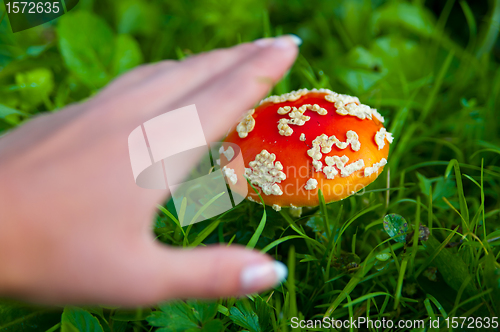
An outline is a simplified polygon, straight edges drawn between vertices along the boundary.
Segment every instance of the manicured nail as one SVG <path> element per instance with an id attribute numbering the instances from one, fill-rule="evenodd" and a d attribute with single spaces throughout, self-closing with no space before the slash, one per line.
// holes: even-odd
<path id="1" fill-rule="evenodd" d="M 282 263 L 278 261 L 277 261 L 260 264 L 245 267 L 241 273 L 241 287 L 244 293 L 249 293 L 275 286 L 284 280 L 288 273 L 287 267 Z"/>
<path id="2" fill-rule="evenodd" d="M 292 34 L 287 34 L 289 35 L 286 35 L 274 38 L 265 38 L 259 39 L 254 41 L 255 44 L 259 46 L 264 47 L 272 46 L 278 48 L 290 48 L 291 44 L 296 44 L 294 45 L 299 46 L 302 44 L 302 40 L 297 36 Z"/>
<path id="3" fill-rule="evenodd" d="M 262 38 L 254 41 L 253 43 L 261 47 L 266 47 L 272 44 L 275 40 L 275 38 Z"/>
<path id="4" fill-rule="evenodd" d="M 298 36 L 294 35 L 286 35 L 279 37 L 275 38 L 274 42 L 272 44 L 273 47 L 280 48 L 290 48 L 292 43 L 293 44 L 297 45 L 295 46 L 300 46 L 302 43 L 302 41 Z"/>
<path id="5" fill-rule="evenodd" d="M 287 36 L 298 46 L 301 46 L 302 44 L 302 39 L 296 35 L 292 34 L 288 34 Z"/>

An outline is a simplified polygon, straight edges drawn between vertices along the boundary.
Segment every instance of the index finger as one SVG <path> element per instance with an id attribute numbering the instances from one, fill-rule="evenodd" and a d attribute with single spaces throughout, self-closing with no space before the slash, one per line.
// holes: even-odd
<path id="1" fill-rule="evenodd" d="M 146 91 L 149 95 L 147 109 L 136 113 L 132 123 L 134 129 L 143 122 L 165 113 L 190 105 L 196 106 L 206 142 L 213 142 L 220 139 L 227 130 L 239 120 L 240 116 L 267 94 L 270 89 L 292 65 L 298 53 L 297 42 L 295 38 L 288 36 L 277 38 L 270 38 L 226 50 L 221 53 L 215 52 L 206 56 L 200 56 L 192 60 L 190 66 L 184 67 L 181 71 L 172 69 L 163 75 L 151 80 L 148 85 L 155 87 L 154 92 Z M 156 149 L 159 154 L 155 157 L 169 155 L 165 149 L 178 151 L 181 146 L 198 146 L 199 142 L 191 144 L 189 140 L 196 140 L 191 130 L 191 120 L 183 119 L 183 113 L 176 112 L 175 116 L 169 117 L 168 123 L 159 127 L 155 124 L 155 142 L 163 142 L 156 145 Z M 195 154 L 184 156 L 181 173 L 187 174 L 192 166 L 196 166 L 199 156 Z M 164 98 L 157 98 L 154 93 L 160 93 L 163 87 Z M 186 83 L 189 88 L 179 84 L 172 86 L 178 80 Z M 223 62 L 228 59 L 232 60 L 230 66 Z M 160 201 L 164 199 L 164 193 L 159 193 Z M 190 77 L 198 83 L 191 84 Z M 214 61 L 218 68 L 213 71 Z M 146 129 L 147 139 L 149 143 L 148 129 Z M 242 49 L 246 50 L 247 54 L 241 53 Z"/>
<path id="2" fill-rule="evenodd" d="M 115 110 L 123 124 L 124 110 L 130 122 L 126 129 L 129 132 L 138 125 L 159 115 L 187 105 L 196 104 L 206 138 L 212 140 L 219 138 L 231 124 L 238 120 L 241 115 L 263 97 L 277 80 L 291 67 L 298 53 L 298 38 L 294 36 L 284 36 L 277 38 L 267 38 L 225 49 L 220 49 L 194 56 L 157 72 L 151 75 L 139 85 L 134 86 L 122 92 L 122 98 L 114 99 L 115 107 L 109 107 L 108 112 Z M 212 115 L 216 112 L 216 120 Z M 240 91 L 235 91 L 238 86 Z"/>

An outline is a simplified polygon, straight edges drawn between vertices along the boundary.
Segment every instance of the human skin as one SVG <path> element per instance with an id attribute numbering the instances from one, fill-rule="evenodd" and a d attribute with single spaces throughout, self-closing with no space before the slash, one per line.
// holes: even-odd
<path id="1" fill-rule="evenodd" d="M 240 276 L 248 267 L 267 266 L 273 261 L 271 257 L 239 246 L 212 246 L 187 250 L 169 247 L 155 241 L 151 225 L 157 206 L 169 197 L 169 191 L 144 189 L 135 184 L 130 164 L 127 141 L 129 133 L 144 122 L 168 111 L 192 104 L 196 105 L 207 141 L 216 141 L 281 78 L 296 58 L 297 47 L 290 36 L 271 38 L 192 56 L 183 61 L 167 61 L 138 67 L 112 82 L 94 97 L 82 103 L 72 105 L 54 114 L 39 116 L 0 139 L 0 296 L 47 304 L 101 304 L 131 306 L 145 305 L 176 298 L 208 298 L 240 295 L 269 288 L 277 282 L 276 273 L 268 273 L 245 285 Z"/>

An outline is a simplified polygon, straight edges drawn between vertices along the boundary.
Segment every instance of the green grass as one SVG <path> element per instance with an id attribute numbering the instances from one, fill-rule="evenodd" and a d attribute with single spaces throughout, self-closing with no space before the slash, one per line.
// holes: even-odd
<path id="1" fill-rule="evenodd" d="M 116 75 L 141 63 L 185 56 L 266 36 L 294 33 L 304 39 L 299 58 L 290 72 L 273 90 L 278 94 L 301 88 L 325 88 L 358 96 L 362 102 L 378 109 L 386 119 L 386 126 L 395 136 L 385 170 L 364 194 L 329 204 L 306 210 L 300 219 L 247 201 L 220 217 L 182 228 L 171 203 L 159 209 L 154 228 L 158 241 L 177 246 L 201 246 L 213 243 L 236 243 L 261 250 L 288 264 L 290 275 L 287 281 L 275 289 L 241 299 L 222 299 L 209 303 L 193 301 L 127 311 L 117 308 L 32 308 L 21 304 L 4 301 L 0 304 L 0 331 L 57 330 L 63 323 L 83 317 L 103 331 L 146 331 L 172 323 L 176 331 L 191 328 L 210 330 L 247 331 L 291 330 L 291 317 L 306 319 L 365 317 L 373 319 L 433 319 L 462 316 L 493 317 L 500 315 L 500 202 L 500 78 L 498 30 L 500 2 L 446 1 L 441 9 L 424 1 L 301 1 L 297 0 L 183 1 L 81 1 L 76 10 L 53 23 L 12 35 L 4 18 L 0 26 L 0 133 L 21 124 L 37 113 L 56 111 L 68 104 L 91 96 Z M 392 213 L 403 216 L 409 224 L 408 234 L 419 225 L 429 226 L 431 234 L 427 241 L 417 241 L 418 231 L 404 242 L 397 242 L 383 230 L 383 217 Z M 89 46 L 78 31 L 78 20 L 90 20 L 89 28 L 104 39 Z M 88 57 L 100 65 L 84 69 L 85 63 L 74 62 L 75 49 L 98 49 Z M 126 60 L 119 56 L 125 51 L 130 55 Z"/>

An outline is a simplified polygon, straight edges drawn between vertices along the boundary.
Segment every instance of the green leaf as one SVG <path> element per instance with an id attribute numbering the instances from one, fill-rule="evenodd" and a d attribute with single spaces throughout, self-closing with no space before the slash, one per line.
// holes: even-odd
<path id="1" fill-rule="evenodd" d="M 432 36 L 434 29 L 434 20 L 431 13 L 424 7 L 402 2 L 391 2 L 381 8 L 373 15 L 374 29 L 377 31 L 381 29 L 388 28 L 399 29 L 403 28 L 422 36 L 428 37 Z"/>
<path id="2" fill-rule="evenodd" d="M 408 231 L 408 224 L 404 218 L 400 215 L 396 214 L 389 214 L 384 217 L 383 226 L 387 234 L 397 242 L 406 242 L 406 234 Z"/>
<path id="3" fill-rule="evenodd" d="M 375 256 L 378 260 L 383 261 L 387 261 L 390 257 L 391 259 L 391 255 L 388 253 L 380 253 Z"/>
<path id="4" fill-rule="evenodd" d="M 382 66 L 381 59 L 371 53 L 366 49 L 360 46 L 357 46 L 350 51 L 346 56 L 346 61 L 349 66 L 353 68 L 360 69 L 368 70 L 372 71 L 375 67 L 382 71 L 381 64 Z"/>
<path id="5" fill-rule="evenodd" d="M 212 323 L 213 320 L 217 313 L 218 306 L 216 302 L 194 301 L 188 301 L 187 303 L 180 301 L 163 304 L 159 306 L 161 311 L 154 311 L 147 319 L 147 320 L 151 326 L 163 327 L 157 331 L 176 331 L 199 330 L 200 329 L 210 331 L 216 331 L 219 323 Z"/>
<path id="6" fill-rule="evenodd" d="M 228 308 L 220 304 L 218 306 L 218 312 L 226 316 L 230 316 L 228 315 L 230 314 Z"/>
<path id="7" fill-rule="evenodd" d="M 143 62 L 143 58 L 141 50 L 139 45 L 135 39 L 131 36 L 127 34 L 121 34 L 116 37 L 115 42 L 115 47 L 113 59 L 112 64 L 112 71 L 113 76 L 117 76 L 137 66 Z"/>
<path id="8" fill-rule="evenodd" d="M 54 89 L 54 81 L 52 71 L 46 68 L 39 68 L 26 72 L 17 73 L 15 77 L 16 84 L 18 85 L 20 95 L 21 95 L 23 103 L 25 103 L 32 107 L 36 106 L 46 100 Z"/>
<path id="9" fill-rule="evenodd" d="M 254 301 L 255 311 L 256 314 L 259 319 L 259 325 L 262 331 L 266 331 L 269 330 L 270 318 L 270 313 L 271 313 L 273 309 L 264 299 L 259 296 L 257 297 L 256 297 Z"/>
<path id="10" fill-rule="evenodd" d="M 446 198 L 454 196 L 457 192 L 456 185 L 455 181 L 449 177 L 445 179 L 444 177 L 438 177 L 436 183 L 435 187 L 433 190 L 433 199 L 436 203 L 443 202 L 442 197 L 446 197 Z M 454 202 L 457 206 L 458 206 L 458 203 Z"/>
<path id="11" fill-rule="evenodd" d="M 188 316 L 186 312 L 179 308 L 177 304 L 172 304 L 170 309 L 162 308 L 162 311 L 157 311 L 152 313 L 147 319 L 148 323 L 152 326 L 159 327 L 164 327 L 158 331 L 183 331 L 194 328 L 198 328 L 198 324 L 194 323 Z"/>
<path id="12" fill-rule="evenodd" d="M 338 68 L 336 72 L 337 78 L 343 82 L 347 87 L 357 94 L 365 93 L 371 89 L 383 78 L 382 74 L 369 71 L 365 70 L 356 70 L 348 68 Z"/>
<path id="13" fill-rule="evenodd" d="M 133 0 L 123 0 L 121 1 L 116 1 L 117 8 L 115 12 L 116 14 L 117 29 L 119 33 L 123 33 L 142 34 L 147 35 L 155 32 L 158 28 L 161 11 L 152 3 Z"/>
<path id="14" fill-rule="evenodd" d="M 111 77 L 108 72 L 108 68 L 113 58 L 114 35 L 111 29 L 103 19 L 89 12 L 83 11 L 79 11 L 66 14 L 60 18 L 57 31 L 59 36 L 59 48 L 64 61 L 69 70 L 73 72 L 82 82 L 92 89 L 96 89 L 102 87 L 108 83 Z"/>
<path id="15" fill-rule="evenodd" d="M 53 326 L 59 322 L 61 316 L 59 309 L 52 309 L 27 305 L 22 303 L 19 303 L 8 300 L 0 300 L 0 331 L 4 332 L 30 331 L 41 330 L 43 331 Z"/>
<path id="16" fill-rule="evenodd" d="M 416 173 L 417 177 L 419 181 L 419 186 L 421 191 L 424 195 L 429 196 L 430 190 L 432 186 L 432 196 L 433 206 L 441 208 L 446 210 L 451 208 L 443 201 L 443 197 L 447 198 L 452 205 L 457 208 L 459 207 L 459 203 L 452 199 L 457 192 L 456 185 L 455 181 L 450 177 L 446 177 L 442 176 L 428 179 L 423 175 L 417 172 Z"/>
<path id="17" fill-rule="evenodd" d="M 197 320 L 203 324 L 207 323 L 214 318 L 218 310 L 218 306 L 217 302 L 190 301 L 187 301 L 187 304 L 193 308 L 193 313 Z"/>
<path id="18" fill-rule="evenodd" d="M 421 192 L 425 195 L 429 195 L 431 187 L 433 182 L 432 180 L 427 178 L 423 175 L 418 172 L 416 172 L 417 177 L 419 181 L 419 185 Z"/>
<path id="19" fill-rule="evenodd" d="M 459 290 L 467 279 L 472 279 L 468 271 L 468 267 L 459 255 L 455 253 L 451 253 L 449 249 L 444 248 L 443 244 L 439 242 L 431 235 L 428 240 L 422 243 L 431 257 L 434 257 L 433 263 L 438 269 L 446 283 L 455 290 Z M 477 294 L 477 290 L 473 283 L 469 282 L 464 290 L 465 297 L 469 297 Z M 425 261 L 426 265 L 430 264 L 431 261 Z"/>
<path id="20" fill-rule="evenodd" d="M 37 57 L 41 54 L 45 52 L 46 50 L 50 48 L 51 44 L 47 44 L 43 45 L 39 45 L 29 46 L 26 50 L 26 56 L 33 57 Z"/>
<path id="21" fill-rule="evenodd" d="M 200 330 L 203 332 L 215 332 L 224 331 L 224 325 L 221 320 L 216 319 L 218 320 L 213 320 L 204 325 L 202 329 Z"/>
<path id="22" fill-rule="evenodd" d="M 336 9 L 336 14 L 340 20 L 338 26 L 333 26 L 337 29 L 343 30 L 341 36 L 344 40 L 343 41 L 347 44 L 348 48 L 354 44 L 362 44 L 370 35 L 370 27 L 367 23 L 370 19 L 372 14 L 371 7 L 372 7 L 369 1 L 361 0 L 345 0 L 341 1 L 330 2 L 330 7 L 334 3 L 338 3 L 338 7 Z"/>
<path id="23" fill-rule="evenodd" d="M 357 46 L 348 53 L 344 59 L 345 63 L 337 68 L 336 73 L 339 80 L 341 81 L 353 91 L 357 94 L 365 93 L 367 91 L 373 88 L 387 73 L 387 69 L 383 66 L 383 62 L 380 58 L 361 46 Z"/>
<path id="24" fill-rule="evenodd" d="M 231 315 L 229 317 L 235 324 L 249 330 L 251 332 L 260 332 L 261 330 L 259 323 L 259 318 L 255 312 L 251 309 L 249 304 L 239 300 L 236 304 L 236 307 L 232 307 L 230 310 Z"/>
<path id="25" fill-rule="evenodd" d="M 310 227 L 314 232 L 324 232 L 324 222 L 322 217 L 320 216 L 314 215 L 307 219 L 306 226 Z"/>
<path id="26" fill-rule="evenodd" d="M 126 321 L 124 322 L 133 321 L 141 321 L 147 318 L 151 313 L 151 309 L 147 308 L 141 309 L 143 308 L 139 309 L 133 310 L 118 309 L 112 316 L 113 320 L 118 321 Z"/>
<path id="27" fill-rule="evenodd" d="M 421 80 L 423 71 L 427 72 L 429 65 L 428 59 L 422 54 L 426 49 L 420 44 L 411 39 L 406 39 L 399 35 L 385 35 L 374 40 L 369 50 L 372 55 L 381 61 L 380 67 L 384 75 L 384 79 L 379 82 L 384 83 L 387 88 L 385 88 L 386 98 L 401 98 L 400 94 L 405 90 L 402 78 L 406 81 L 417 80 Z M 411 66 L 407 65 L 408 61 L 414 64 Z M 396 86 L 392 86 L 391 84 L 397 84 Z"/>
<path id="28" fill-rule="evenodd" d="M 61 320 L 61 332 L 71 332 L 75 331 L 84 332 L 102 332 L 103 329 L 98 320 L 91 314 L 87 311 L 80 308 L 67 306 L 64 309 Z"/>
<path id="29" fill-rule="evenodd" d="M 10 114 L 26 115 L 26 114 L 22 112 L 4 105 L 2 104 L 0 104 L 0 119 L 4 118 L 7 116 L 12 115 Z"/>
<path id="30" fill-rule="evenodd" d="M 22 55 L 22 49 L 18 46 L 14 44 L 14 36 L 11 32 L 8 22 L 4 19 L 2 22 L 3 24 L 0 23 L 0 44 L 2 47 L 0 50 L 0 69 L 6 66 L 12 62 L 18 57 Z M 6 12 L 2 10 L 4 13 Z"/>

